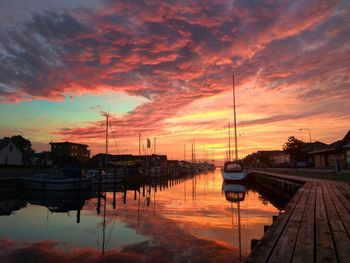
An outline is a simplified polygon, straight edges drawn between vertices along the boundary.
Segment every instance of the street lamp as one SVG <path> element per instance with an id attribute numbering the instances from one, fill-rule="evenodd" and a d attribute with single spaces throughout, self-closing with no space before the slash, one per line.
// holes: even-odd
<path id="1" fill-rule="evenodd" d="M 307 130 L 309 132 L 309 136 L 310 144 L 312 142 L 311 135 L 311 130 L 307 128 L 300 128 L 299 131 Z"/>

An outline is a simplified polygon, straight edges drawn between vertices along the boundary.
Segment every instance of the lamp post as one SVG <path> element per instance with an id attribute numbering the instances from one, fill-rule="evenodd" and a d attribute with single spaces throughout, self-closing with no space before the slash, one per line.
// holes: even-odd
<path id="1" fill-rule="evenodd" d="M 300 128 L 299 131 L 307 130 L 309 132 L 309 136 L 310 144 L 312 142 L 311 135 L 311 130 L 308 128 Z"/>

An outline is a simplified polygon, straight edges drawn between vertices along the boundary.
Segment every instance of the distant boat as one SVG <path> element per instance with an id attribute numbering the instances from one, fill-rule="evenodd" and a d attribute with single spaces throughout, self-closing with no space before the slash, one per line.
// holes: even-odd
<path id="1" fill-rule="evenodd" d="M 22 177 L 21 180 L 27 190 L 55 191 L 75 190 L 86 189 L 91 186 L 91 181 L 85 177 L 80 169 L 72 168 L 66 168 L 61 170 L 59 169 L 53 169 L 49 172 L 37 174 L 30 176 L 26 177 Z"/>
<path id="2" fill-rule="evenodd" d="M 227 161 L 226 161 L 222 170 L 222 174 L 223 180 L 228 181 L 241 181 L 247 179 L 247 173 L 244 169 L 243 165 L 238 161 L 237 134 L 236 113 L 236 107 L 235 92 L 234 79 L 234 75 L 233 78 L 233 101 L 234 119 L 235 151 L 235 158 L 232 162 L 231 158 L 230 139 L 230 132 L 229 135 L 229 156 Z"/>

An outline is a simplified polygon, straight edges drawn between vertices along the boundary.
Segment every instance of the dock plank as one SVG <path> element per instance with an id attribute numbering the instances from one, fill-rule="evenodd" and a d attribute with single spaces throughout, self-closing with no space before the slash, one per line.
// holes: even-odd
<path id="1" fill-rule="evenodd" d="M 280 236 L 292 213 L 295 207 L 302 195 L 304 187 L 307 185 L 303 185 L 296 193 L 291 200 L 287 205 L 285 209 L 285 213 L 279 216 L 272 226 L 267 231 L 263 237 L 258 243 L 250 255 L 245 261 L 248 262 L 267 262 L 268 259 L 274 248 L 277 241 Z"/>
<path id="2" fill-rule="evenodd" d="M 335 205 L 336 199 L 335 193 L 332 193 L 332 189 L 330 184 L 323 183 L 322 186 L 323 193 L 328 220 L 332 235 L 336 253 L 340 262 L 346 262 L 350 257 L 350 249 L 349 251 L 350 244 L 350 240 L 341 218 L 339 214 Z"/>
<path id="3" fill-rule="evenodd" d="M 315 219 L 315 230 L 316 238 L 315 236 L 316 248 L 316 262 L 337 262 L 337 259 L 330 229 L 328 223 L 327 215 L 324 200 L 321 183 L 317 184 L 316 196 Z"/>
<path id="4" fill-rule="evenodd" d="M 341 199 L 344 205 L 348 212 L 350 212 L 350 195 L 346 189 L 345 190 L 344 185 L 343 183 L 335 182 L 330 183 L 335 187 L 337 188 L 337 192 L 340 192 L 339 196 Z"/>
<path id="5" fill-rule="evenodd" d="M 326 180 L 304 180 L 304 184 L 299 189 L 285 208 L 285 213 L 280 215 L 275 222 L 268 230 L 260 241 L 252 251 L 246 262 L 291 262 L 295 263 L 302 262 L 349 262 L 350 256 L 350 184 L 346 183 Z M 283 180 L 296 179 L 291 176 L 280 175 L 275 174 L 261 174 L 266 176 L 275 177 Z M 302 180 L 299 176 L 298 180 Z"/>
<path id="6" fill-rule="evenodd" d="M 315 230 L 314 232 L 315 214 L 316 191 L 317 183 L 312 183 L 308 200 L 307 201 L 302 220 L 297 239 L 292 259 L 292 263 L 309 262 L 313 262 L 314 258 L 314 249 L 315 243 L 314 238 Z"/>
<path id="7" fill-rule="evenodd" d="M 306 184 L 303 188 L 299 190 L 302 194 L 295 207 L 281 235 L 276 244 L 272 254 L 268 261 L 269 262 L 290 262 L 294 251 L 295 244 L 299 230 L 306 204 L 310 191 L 312 184 Z"/>
<path id="8" fill-rule="evenodd" d="M 338 188 L 339 185 L 334 184 L 330 184 L 331 189 L 330 189 L 332 194 L 331 196 L 333 200 L 333 202 L 336 208 L 349 237 L 350 237 L 350 214 L 345 205 L 343 204 L 349 201 L 346 198 L 344 201 L 344 197 Z"/>

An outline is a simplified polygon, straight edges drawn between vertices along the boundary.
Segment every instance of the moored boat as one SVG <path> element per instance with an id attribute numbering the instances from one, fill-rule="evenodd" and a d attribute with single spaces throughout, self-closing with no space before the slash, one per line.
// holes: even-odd
<path id="1" fill-rule="evenodd" d="M 83 175 L 81 169 L 70 168 L 66 168 L 61 170 L 57 169 L 54 169 L 46 173 L 37 174 L 30 176 L 26 177 L 22 177 L 21 180 L 26 188 L 24 189 L 33 190 L 56 191 L 73 190 L 86 189 L 91 186 L 91 181 Z"/>
<path id="2" fill-rule="evenodd" d="M 247 173 L 244 169 L 243 165 L 239 162 L 235 161 L 228 161 L 230 162 L 225 162 L 225 164 L 222 170 L 222 176 L 225 181 L 242 181 L 247 179 Z"/>
<path id="3" fill-rule="evenodd" d="M 230 138 L 230 125 L 229 128 L 229 143 L 228 160 L 226 161 L 222 170 L 222 174 L 223 180 L 230 181 L 239 181 L 246 180 L 248 175 L 246 171 L 244 170 L 243 166 L 238 160 L 238 154 L 237 133 L 237 128 L 236 107 L 235 88 L 234 81 L 234 77 L 233 75 L 232 82 L 233 103 L 234 117 L 234 126 L 235 158 L 233 162 L 231 159 Z"/>

